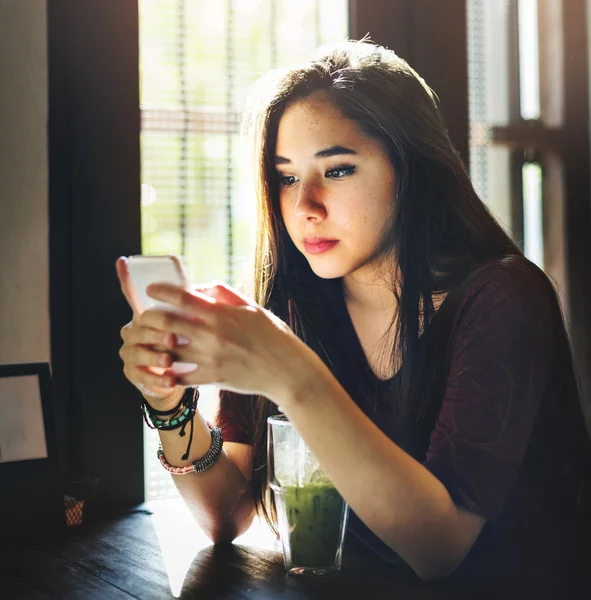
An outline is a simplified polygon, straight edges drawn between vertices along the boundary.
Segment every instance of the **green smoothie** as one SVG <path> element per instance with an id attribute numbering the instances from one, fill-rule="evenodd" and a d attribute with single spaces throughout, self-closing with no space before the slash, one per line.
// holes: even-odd
<path id="1" fill-rule="evenodd" d="M 335 488 L 327 485 L 312 484 L 304 487 L 295 487 L 289 486 L 282 488 L 280 493 L 275 494 L 280 526 L 288 530 L 292 564 L 300 566 L 328 566 L 334 564 L 341 537 L 341 519 L 344 501 Z"/>

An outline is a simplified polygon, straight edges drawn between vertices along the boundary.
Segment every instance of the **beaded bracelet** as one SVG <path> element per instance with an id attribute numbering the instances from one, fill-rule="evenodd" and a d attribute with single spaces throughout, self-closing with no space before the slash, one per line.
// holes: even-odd
<path id="1" fill-rule="evenodd" d="M 151 429 L 156 429 L 171 430 L 177 428 L 190 419 L 194 417 L 199 397 L 199 390 L 196 386 L 195 388 L 187 388 L 176 407 L 168 411 L 157 411 L 150 406 L 144 398 L 142 405 L 143 416 L 147 426 Z M 154 415 L 173 415 L 168 420 L 162 420 Z M 182 407 L 185 407 L 181 414 L 177 414 Z"/>
<path id="2" fill-rule="evenodd" d="M 223 438 L 221 429 L 208 423 L 212 439 L 212 443 L 210 448 L 204 456 L 188 465 L 180 467 L 175 467 L 169 464 L 164 455 L 162 445 L 160 444 L 157 452 L 157 456 L 161 464 L 169 472 L 178 475 L 184 475 L 194 472 L 198 473 L 206 470 L 212 466 L 218 459 L 221 453 L 223 446 Z"/>
<path id="3" fill-rule="evenodd" d="M 149 405 L 145 399 L 142 404 L 142 408 L 144 419 L 149 428 L 167 431 L 174 430 L 180 428 L 179 436 L 184 437 L 187 424 L 191 423 L 191 429 L 188 444 L 185 452 L 181 458 L 185 461 L 189 456 L 193 435 L 193 422 L 197 409 L 197 404 L 200 394 L 198 387 L 190 388 L 189 386 L 185 391 L 175 409 L 167 411 L 156 411 Z M 155 418 L 153 413 L 160 414 L 173 414 L 172 418 L 166 421 Z M 182 414 L 176 414 L 184 406 L 185 408 Z"/>
<path id="4" fill-rule="evenodd" d="M 149 423 L 144 412 L 144 417 L 147 424 L 150 429 L 169 430 L 175 429 L 181 426 L 186 421 L 194 416 L 197 409 L 188 405 L 181 414 L 169 420 L 161 421 L 151 417 Z"/>

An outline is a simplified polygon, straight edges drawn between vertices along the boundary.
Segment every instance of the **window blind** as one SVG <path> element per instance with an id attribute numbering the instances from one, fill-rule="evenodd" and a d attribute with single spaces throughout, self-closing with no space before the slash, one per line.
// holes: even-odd
<path id="1" fill-rule="evenodd" d="M 142 185 L 142 253 L 147 254 L 180 254 L 185 261 L 191 283 L 220 279 L 239 288 L 251 280 L 254 244 L 255 204 L 244 173 L 239 130 L 240 116 L 249 83 L 270 69 L 290 64 L 310 54 L 317 46 L 347 38 L 347 0 L 161 0 L 139 0 Z M 156 457 L 158 434 L 145 427 L 144 439 L 146 501 L 174 497 L 178 494 L 170 477 L 161 467 Z M 211 385 L 201 388 L 200 409 L 207 419 L 213 419 L 219 391 Z"/>

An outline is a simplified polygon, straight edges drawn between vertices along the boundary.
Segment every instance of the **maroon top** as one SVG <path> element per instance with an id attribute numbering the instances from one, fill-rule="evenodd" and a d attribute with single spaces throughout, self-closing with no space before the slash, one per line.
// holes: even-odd
<path id="1" fill-rule="evenodd" d="M 426 453 L 421 462 L 446 488 L 457 505 L 463 506 L 488 519 L 482 533 L 454 576 L 507 575 L 560 570 L 568 560 L 565 547 L 570 548 L 569 518 L 573 505 L 572 487 L 564 466 L 563 443 L 556 420 L 561 402 L 561 379 L 569 369 L 557 362 L 555 349 L 567 340 L 564 326 L 552 316 L 552 293 L 545 275 L 529 263 L 517 265 L 507 261 L 497 261 L 479 272 L 452 305 L 445 300 L 421 339 L 426 343 L 427 363 L 434 369 L 445 369 L 441 407 L 425 440 Z M 243 404 L 237 394 L 221 402 L 218 421 L 226 441 L 249 443 Z M 402 560 L 381 541 L 352 512 L 348 529 L 384 558 L 402 566 Z M 346 335 L 352 349 L 363 364 L 363 372 L 383 395 L 397 376 L 386 382 L 378 380 L 370 369 L 352 324 L 348 318 Z M 451 350 L 448 364 L 442 363 L 439 351 L 431 348 L 429 330 L 441 317 L 448 314 L 447 344 Z M 383 419 L 358 402 L 361 408 L 385 431 Z M 397 400 L 390 396 L 385 400 L 390 406 Z"/>

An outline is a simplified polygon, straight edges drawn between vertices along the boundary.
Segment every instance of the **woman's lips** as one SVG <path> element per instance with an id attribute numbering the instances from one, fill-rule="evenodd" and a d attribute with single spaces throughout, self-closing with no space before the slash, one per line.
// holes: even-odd
<path id="1" fill-rule="evenodd" d="M 326 252 L 331 249 L 338 244 L 338 240 L 328 240 L 313 244 L 304 241 L 304 246 L 307 253 L 312 254 L 320 254 Z"/>

